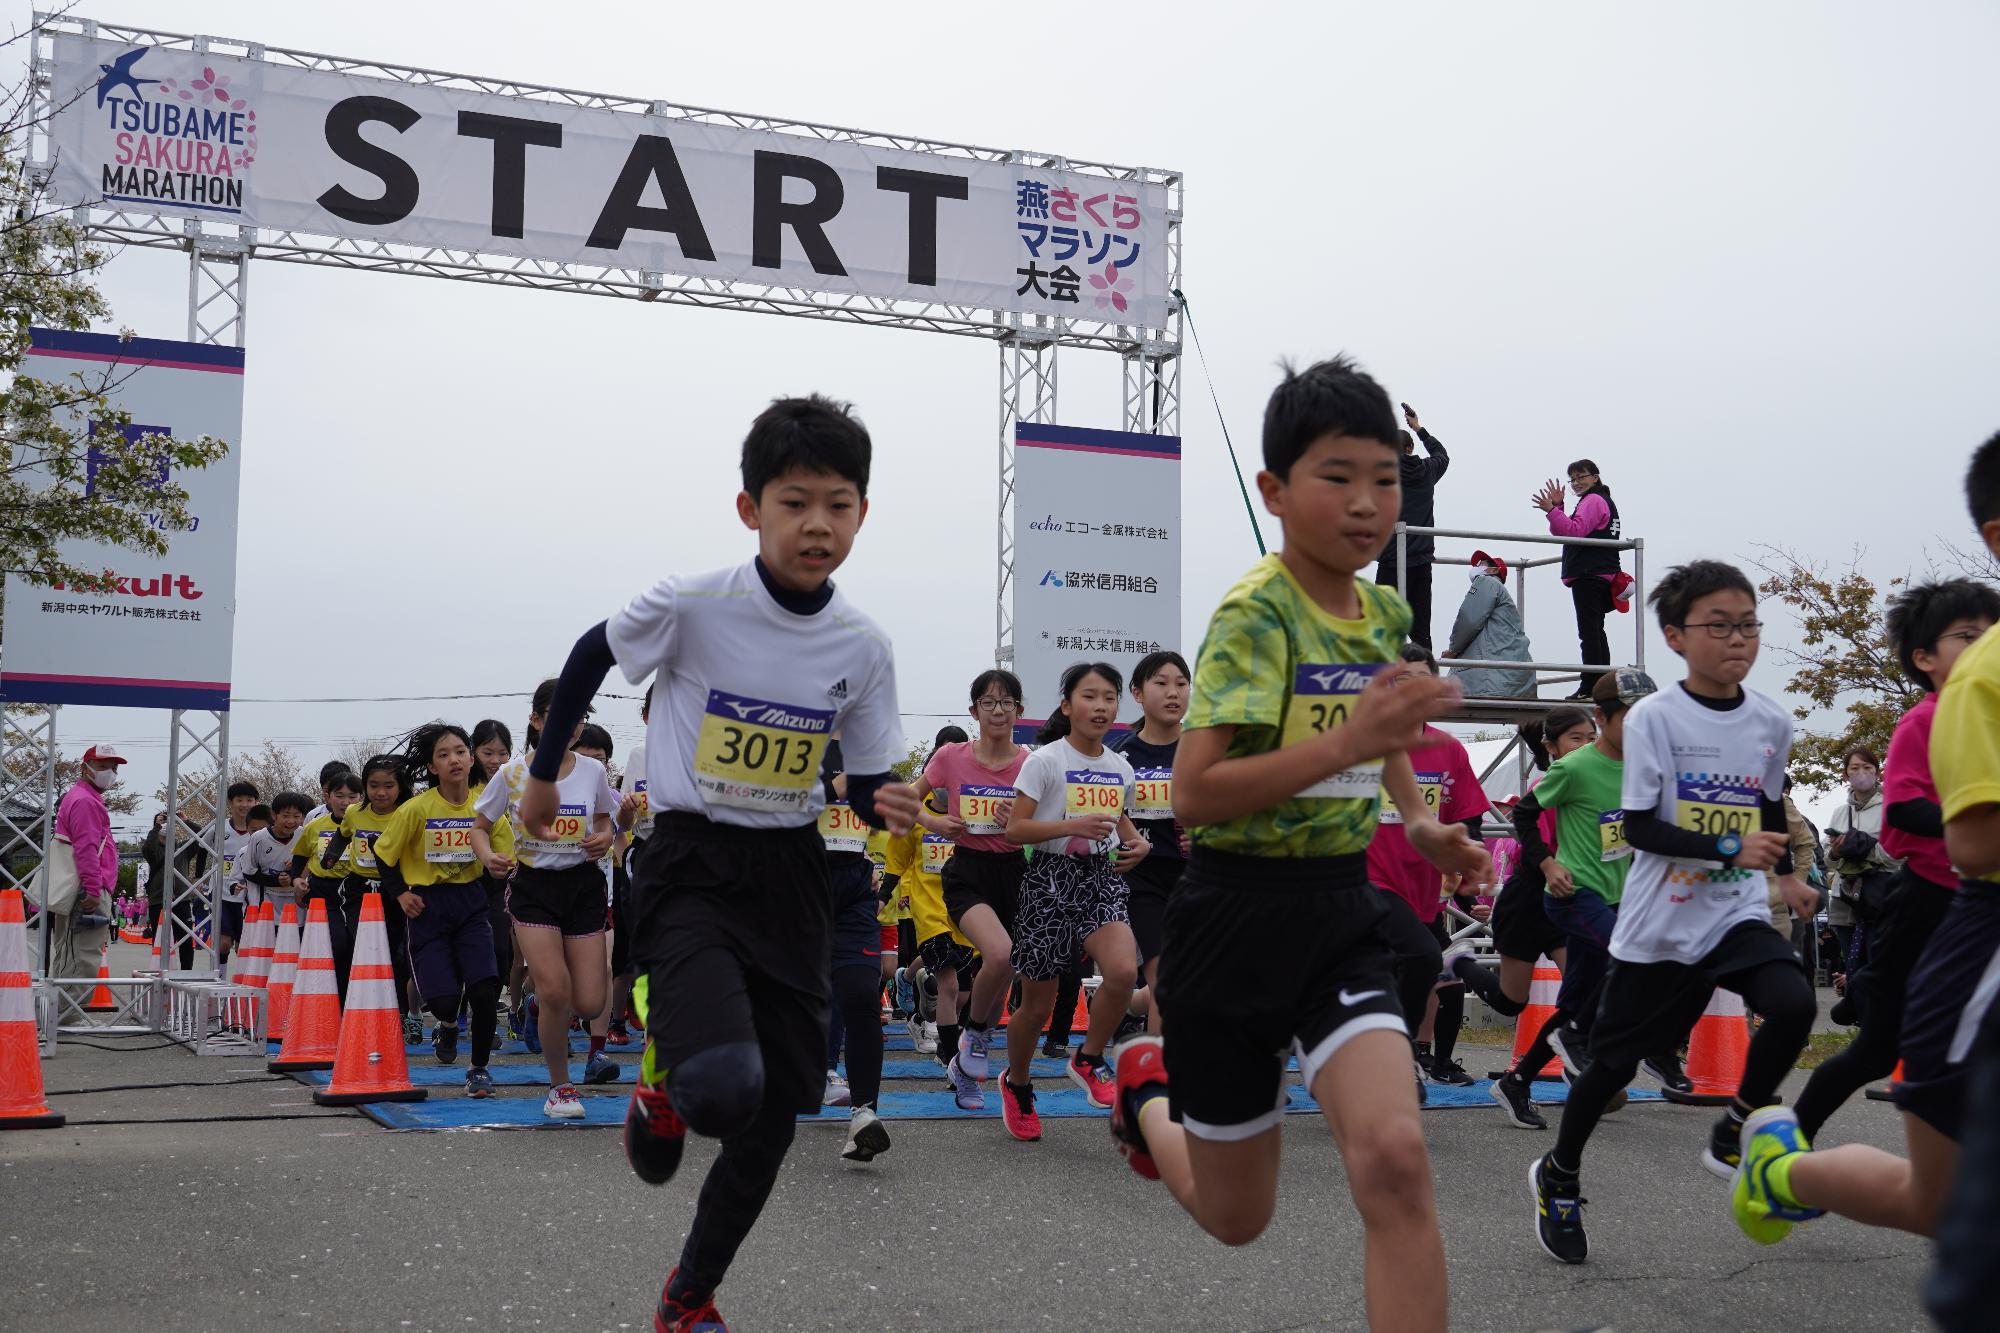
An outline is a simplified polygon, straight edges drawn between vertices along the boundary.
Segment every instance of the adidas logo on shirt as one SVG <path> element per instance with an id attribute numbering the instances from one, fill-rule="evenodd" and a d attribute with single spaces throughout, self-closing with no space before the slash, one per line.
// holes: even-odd
<path id="1" fill-rule="evenodd" d="M 827 696 L 831 701 L 846 702 L 849 692 L 847 680 L 844 677 L 826 690 Z"/>

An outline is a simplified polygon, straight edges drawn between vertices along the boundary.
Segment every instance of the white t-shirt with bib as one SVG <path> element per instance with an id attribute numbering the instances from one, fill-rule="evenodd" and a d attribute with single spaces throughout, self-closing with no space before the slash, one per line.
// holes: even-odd
<path id="1" fill-rule="evenodd" d="M 617 815 L 621 798 L 611 786 L 603 763 L 586 755 L 573 755 L 571 771 L 556 782 L 557 814 L 551 825 L 552 839 L 547 841 L 531 838 L 515 816 L 528 775 L 528 757 L 511 759 L 482 790 L 474 809 L 496 826 L 503 820 L 514 820 L 515 858 L 520 864 L 542 870 L 559 870 L 581 864 L 587 859 L 581 844 L 591 831 L 597 814 Z"/>
<path id="2" fill-rule="evenodd" d="M 1643 699 L 1629 710 L 1624 727 L 1622 794 L 1625 811 L 1652 810 L 1655 817 L 1697 834 L 1743 836 L 1761 829 L 1761 800 L 1781 796 L 1793 730 L 1789 713 L 1773 699 L 1746 688 L 1741 703 L 1727 710 L 1708 708 L 1676 684 Z M 1765 872 L 1728 867 L 1717 861 L 1684 860 L 1636 850 L 1626 880 L 1609 952 L 1620 961 L 1700 963 L 1731 929 L 1744 922 L 1770 922 Z"/>
<path id="3" fill-rule="evenodd" d="M 824 802 L 819 766 L 831 734 L 840 732 L 848 772 L 880 774 L 905 755 L 890 642 L 873 621 L 853 608 L 837 589 L 822 609 L 808 616 L 787 611 L 770 595 L 753 563 L 728 569 L 666 578 L 610 617 L 607 638 L 620 669 L 634 686 L 657 673 L 646 739 L 645 770 L 650 811 L 685 811 L 738 827 L 793 828 L 815 823 Z"/>
<path id="4" fill-rule="evenodd" d="M 1016 790 L 1036 800 L 1035 820 L 1053 820 L 1103 814 L 1116 818 L 1130 812 L 1135 774 L 1126 756 L 1107 748 L 1094 757 L 1083 754 L 1066 738 L 1060 738 L 1029 754 L 1016 780 Z M 1115 826 L 1105 839 L 1094 844 L 1081 838 L 1067 837 L 1033 845 L 1038 853 L 1081 855 L 1114 853 L 1120 841 Z"/>

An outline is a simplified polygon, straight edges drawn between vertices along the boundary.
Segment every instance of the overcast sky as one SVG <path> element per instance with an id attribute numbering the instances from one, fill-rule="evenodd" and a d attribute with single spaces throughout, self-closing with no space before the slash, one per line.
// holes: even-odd
<path id="1" fill-rule="evenodd" d="M 82 11 L 101 19 L 745 111 L 1185 171 L 1185 283 L 1225 418 L 1248 463 L 1277 360 L 1352 351 L 1453 450 L 1437 511 L 1446 526 L 1535 532 L 1529 493 L 1579 454 L 1597 459 L 1653 572 L 1694 555 L 1742 559 L 1761 540 L 1841 562 L 1858 543 L 1880 577 L 1921 565 L 1926 542 L 1972 539 L 1956 488 L 1970 448 L 1999 426 L 2000 266 L 1991 152 L 2000 120 L 1989 86 L 2000 15 L 1990 4 L 1153 5 L 1098 17 L 1002 7 L 765 5 L 587 7 L 554 22 L 546 4 L 106 3 Z M 272 704 L 253 699 L 524 692 L 558 668 L 575 635 L 661 575 L 746 559 L 755 547 L 733 514 L 738 446 L 749 419 L 774 395 L 819 390 L 854 401 L 877 444 L 871 515 L 839 582 L 895 638 L 908 735 L 926 739 L 992 657 L 997 351 L 979 340 L 264 263 L 251 281 L 232 728 L 239 749 L 274 737 L 315 764 L 347 737 L 387 734 L 428 717 L 524 719 L 522 697 L 448 703 Z M 1184 648 L 1191 657 L 1212 606 L 1256 554 L 1200 366 L 1190 355 L 1184 382 Z M 147 336 L 183 336 L 186 258 L 136 251 L 115 260 L 104 281 L 120 322 Z M 112 737 L 135 757 L 130 780 L 148 792 L 165 776 L 166 714 L 66 710 L 65 748 Z M 1116 357 L 1063 352 L 1059 419 L 1070 426 L 1118 426 Z M 1576 653 L 1568 598 L 1545 570 L 1527 609 L 1538 657 Z M 1774 649 L 1796 635 L 1773 607 L 1757 687 L 1784 687 Z M 639 737 L 635 701 L 600 708 L 623 752 Z M 1436 629 L 1447 630 L 1464 575 L 1440 568 Z M 1614 654 L 1631 652 L 1632 619 L 1613 618 Z M 1647 663 L 1669 678 L 1664 644 L 1649 634 Z"/>

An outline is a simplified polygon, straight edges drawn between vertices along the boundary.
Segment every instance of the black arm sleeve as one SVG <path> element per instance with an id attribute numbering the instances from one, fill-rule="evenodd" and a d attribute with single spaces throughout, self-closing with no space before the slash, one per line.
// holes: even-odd
<path id="1" fill-rule="evenodd" d="M 319 866 L 324 869 L 331 869 L 335 867 L 351 841 L 344 833 L 336 830 L 331 838 L 327 847 L 320 857 Z"/>
<path id="2" fill-rule="evenodd" d="M 1463 827 L 1467 829 L 1469 835 L 1474 842 L 1483 842 L 1483 832 L 1482 827 L 1484 820 L 1483 816 L 1479 816 L 1461 822 Z"/>
<path id="3" fill-rule="evenodd" d="M 1626 841 L 1637 850 L 1683 859 L 1729 862 L 1717 849 L 1719 838 L 1682 829 L 1657 817 L 1655 809 L 1635 810 L 1629 808 L 1625 811 L 1624 826 Z"/>
<path id="4" fill-rule="evenodd" d="M 873 828 L 882 829 L 887 827 L 885 818 L 878 813 L 875 803 L 876 794 L 886 786 L 902 781 L 892 773 L 887 772 L 870 775 L 846 775 L 848 804 L 863 821 Z"/>
<path id="5" fill-rule="evenodd" d="M 834 786 L 834 779 L 843 772 L 844 762 L 838 739 L 829 740 L 824 753 L 819 775 L 822 784 L 824 800 L 829 806 L 837 803 L 839 799 Z"/>
<path id="6" fill-rule="evenodd" d="M 398 866 L 387 862 L 382 862 L 379 867 L 380 881 L 385 904 L 409 891 Z"/>
<path id="7" fill-rule="evenodd" d="M 531 777 L 552 783 L 560 775 L 562 759 L 578 724 L 584 719 L 590 702 L 616 661 L 608 642 L 606 622 L 598 622 L 577 641 L 558 678 L 557 687 L 546 716 L 543 731 L 529 769 Z"/>
<path id="8" fill-rule="evenodd" d="M 1762 831 L 1780 833 L 1787 837 L 1787 847 L 1770 873 L 1780 876 L 1789 876 L 1796 872 L 1796 867 L 1789 845 L 1790 829 L 1783 798 L 1773 799 L 1765 797 L 1760 799 L 1760 823 Z"/>
<path id="9" fill-rule="evenodd" d="M 1522 847 L 1525 865 L 1536 868 L 1538 876 L 1541 863 L 1553 854 L 1541 835 L 1539 823 L 1543 811 L 1532 791 L 1522 797 L 1516 806 L 1513 818 L 1516 839 Z"/>
<path id="10" fill-rule="evenodd" d="M 295 854 L 291 860 L 289 872 L 294 881 L 298 881 L 306 876 L 308 865 L 308 857 L 304 854 Z"/>
<path id="11" fill-rule="evenodd" d="M 1941 807 L 1937 802 L 1916 798 L 1889 805 L 1884 815 L 1887 825 L 1899 831 L 1922 837 L 1941 838 L 1944 832 Z"/>

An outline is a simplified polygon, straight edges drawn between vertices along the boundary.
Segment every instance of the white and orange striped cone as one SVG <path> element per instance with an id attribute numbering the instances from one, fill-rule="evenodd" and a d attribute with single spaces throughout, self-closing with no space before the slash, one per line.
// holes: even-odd
<path id="1" fill-rule="evenodd" d="M 40 1043 L 30 976 L 23 893 L 16 888 L 0 892 L 0 1130 L 62 1127 L 65 1116 L 51 1111 L 45 1102 L 40 1065 Z"/>
<path id="2" fill-rule="evenodd" d="M 284 905 L 282 919 L 277 934 L 271 975 L 267 986 L 266 1035 L 268 1040 L 283 1040 L 297 970 L 300 939 L 296 906 L 289 902 Z"/>
<path id="3" fill-rule="evenodd" d="M 275 929 L 272 923 L 272 907 L 268 901 L 251 908 L 251 915 L 246 924 L 246 939 L 243 951 L 246 955 L 244 972 L 238 984 L 262 991 L 267 988 L 272 962 Z"/>
<path id="4" fill-rule="evenodd" d="M 279 1054 L 266 1063 L 269 1072 L 288 1073 L 333 1068 L 341 1029 L 341 1017 L 325 899 L 314 899 L 309 905 L 287 1009 L 286 1024 Z"/>
<path id="5" fill-rule="evenodd" d="M 1865 1089 L 1864 1096 L 1868 1099 L 1878 1101 L 1893 1101 L 1894 1088 L 1905 1080 L 1904 1062 L 1900 1058 L 1890 1076 L 1889 1082 L 1884 1085 Z"/>
<path id="6" fill-rule="evenodd" d="M 97 974 L 97 984 L 85 1003 L 85 1010 L 92 1012 L 111 1012 L 119 1008 L 116 999 L 107 983 L 109 979 L 108 962 L 108 936 L 100 951 L 100 964 Z"/>
<path id="7" fill-rule="evenodd" d="M 381 894 L 373 891 L 364 895 L 331 1086 L 313 1094 L 319 1105 L 339 1106 L 388 1101 L 415 1101 L 425 1099 L 426 1091 L 410 1084 Z"/>
<path id="8" fill-rule="evenodd" d="M 1688 1093 L 1664 1086 L 1661 1093 L 1668 1101 L 1690 1105 L 1723 1105 L 1731 1101 L 1738 1091 L 1749 1044 L 1747 1013 L 1741 996 L 1717 986 L 1691 1035 L 1685 1071 L 1694 1088 Z"/>
<path id="9" fill-rule="evenodd" d="M 1544 1026 L 1555 1013 L 1563 976 L 1553 961 L 1546 956 L 1539 956 L 1536 961 L 1527 1004 L 1517 1017 L 1510 1067 L 1517 1066 Z M 1535 1072 L 1532 1079 L 1557 1079 L 1562 1077 L 1562 1061 L 1552 1057 L 1542 1070 Z"/>

